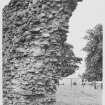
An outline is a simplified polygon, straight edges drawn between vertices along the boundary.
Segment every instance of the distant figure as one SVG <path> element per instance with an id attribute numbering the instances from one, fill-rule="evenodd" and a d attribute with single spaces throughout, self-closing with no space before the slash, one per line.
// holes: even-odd
<path id="1" fill-rule="evenodd" d="M 103 87 L 103 83 L 101 83 L 101 90 Z"/>
<path id="2" fill-rule="evenodd" d="M 85 84 L 84 79 L 82 79 L 82 85 L 84 88 Z"/>
<path id="3" fill-rule="evenodd" d="M 94 89 L 97 89 L 96 85 L 96 81 L 93 81 Z"/>

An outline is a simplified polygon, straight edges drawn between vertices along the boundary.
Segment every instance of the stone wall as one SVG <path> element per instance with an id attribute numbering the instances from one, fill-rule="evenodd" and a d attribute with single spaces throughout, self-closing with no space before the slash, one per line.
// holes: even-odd
<path id="1" fill-rule="evenodd" d="M 11 0 L 9 4 L 3 8 L 3 37 L 2 41 L 3 47 L 2 49 L 3 53 L 3 105 L 26 105 L 25 102 L 28 105 L 54 105 L 56 101 L 55 99 L 56 85 L 59 79 L 59 76 L 57 72 L 57 67 L 53 64 L 59 60 L 56 58 L 62 56 L 62 44 L 65 43 L 67 35 L 66 34 L 68 31 L 68 25 L 69 19 L 72 15 L 72 13 L 76 7 L 79 0 Z"/>

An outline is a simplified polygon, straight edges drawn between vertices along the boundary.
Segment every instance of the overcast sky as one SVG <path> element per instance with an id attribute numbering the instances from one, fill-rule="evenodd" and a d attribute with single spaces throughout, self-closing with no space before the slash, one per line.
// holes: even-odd
<path id="1" fill-rule="evenodd" d="M 73 13 L 71 19 L 70 17 L 69 27 L 70 25 L 69 29 L 68 38 L 67 42 L 71 43 L 74 47 L 74 51 L 76 56 L 82 57 L 84 60 L 84 58 L 86 54 L 86 53 L 82 51 L 82 50 L 86 43 L 86 42 L 87 41 L 82 38 L 86 35 L 86 30 L 90 28 L 93 28 L 95 25 L 100 23 L 103 24 L 105 17 L 105 11 L 104 13 L 105 9 L 105 0 L 83 0 L 83 2 L 79 2 L 77 7 L 75 11 Z M 10 0 L 0 0 L 0 17 L 0 19 L 2 15 L 1 14 L 2 11 L 1 10 L 4 6 L 5 5 L 7 5 Z M 83 61 L 82 64 L 81 63 L 80 68 L 77 74 L 80 73 L 82 73 L 85 69 L 85 65 Z M 3 24 L 0 24 L 0 28 L 1 26 Z M 1 35 L 0 34 L 0 39 L 1 39 Z M 1 18 L 0 21 L 1 23 Z M 1 40 L 0 41 L 1 43 Z"/>
<path id="2" fill-rule="evenodd" d="M 70 29 L 69 27 L 68 42 L 71 43 L 74 47 L 74 51 L 76 56 L 82 57 L 84 59 L 84 58 L 86 55 L 86 53 L 82 51 L 82 50 L 86 43 L 86 42 L 87 41 L 82 38 L 86 35 L 86 31 L 91 28 L 92 28 L 97 24 L 104 24 L 105 20 L 105 0 L 82 0 L 84 1 L 77 4 L 79 4 L 76 9 L 73 13 L 69 23 Z M 83 71 L 84 73 L 85 67 L 85 65 L 84 60 L 81 65 L 80 64 L 80 68 L 76 73 L 76 75 L 81 74 Z"/>

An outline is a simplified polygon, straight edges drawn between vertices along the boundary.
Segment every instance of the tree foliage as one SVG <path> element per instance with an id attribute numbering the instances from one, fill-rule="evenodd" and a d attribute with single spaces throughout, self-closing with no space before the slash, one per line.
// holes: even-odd
<path id="1" fill-rule="evenodd" d="M 87 56 L 85 60 L 86 66 L 86 71 L 83 75 L 83 77 L 89 80 L 90 81 L 98 80 L 102 80 L 102 71 L 103 55 L 103 28 L 101 24 L 99 24 L 95 26 L 94 29 L 89 29 L 87 32 L 88 35 L 84 37 L 84 38 L 89 41 L 87 43 L 83 50 L 87 52 Z"/>

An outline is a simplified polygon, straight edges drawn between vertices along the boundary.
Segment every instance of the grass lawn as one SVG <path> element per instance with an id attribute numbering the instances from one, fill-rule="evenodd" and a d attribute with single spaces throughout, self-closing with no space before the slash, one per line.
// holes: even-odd
<path id="1" fill-rule="evenodd" d="M 57 105 L 102 105 L 102 90 L 100 89 L 95 89 L 91 86 L 86 86 L 83 88 L 82 86 L 78 85 L 72 87 L 71 89 L 70 84 L 71 83 L 66 83 L 65 85 L 61 85 L 58 89 L 56 95 Z"/>

